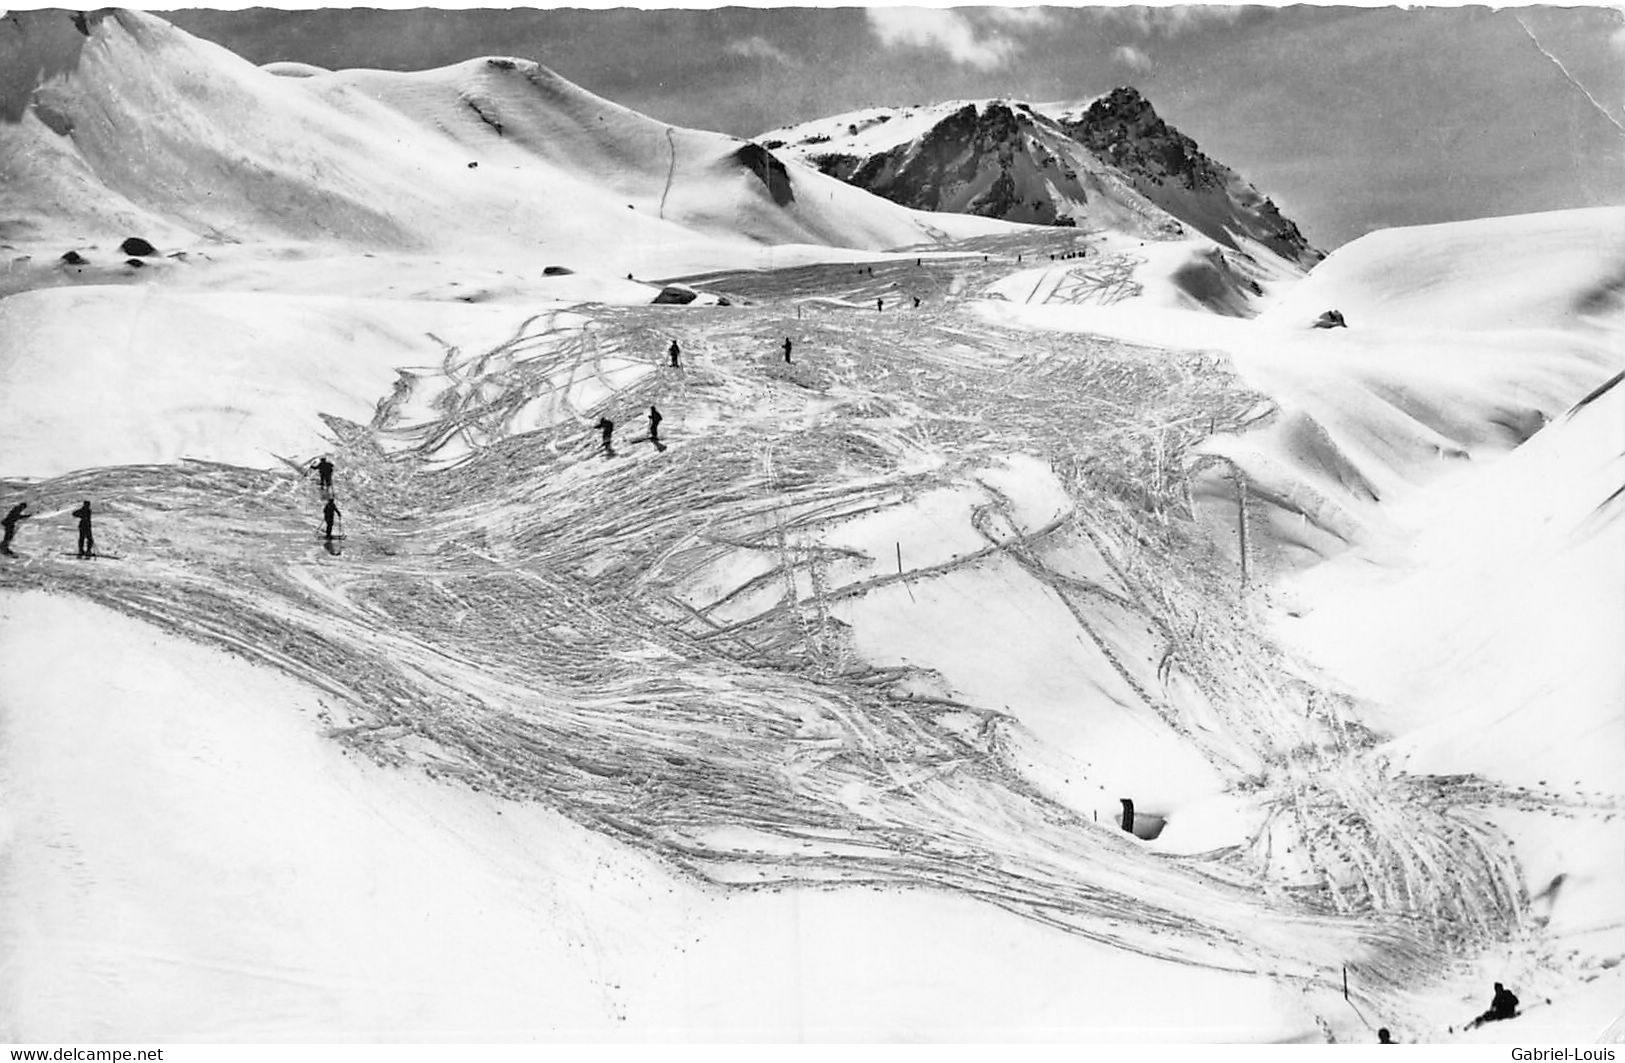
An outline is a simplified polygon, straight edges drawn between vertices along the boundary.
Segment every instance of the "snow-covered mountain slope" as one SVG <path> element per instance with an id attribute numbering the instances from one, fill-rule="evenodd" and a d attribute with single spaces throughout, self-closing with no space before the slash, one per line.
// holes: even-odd
<path id="1" fill-rule="evenodd" d="M 333 700 L 307 685 L 81 600 L 34 594 L 0 596 L 0 773 L 8 785 L 0 832 L 0 1037 L 8 1041 L 485 1040 L 718 1037 L 831 1039 L 1024 1038 L 1036 1030 L 1103 1040 L 1141 1039 L 1149 1029 L 1175 1040 L 1276 1040 L 1303 1036 L 1314 1020 L 1272 981 L 1130 955 L 959 896 L 871 889 L 725 893 L 534 803 L 520 804 L 355 758 L 321 734 L 336 723 Z M 1151 983 L 1190 1002 L 1172 1014 Z M 98 666 L 86 672 L 78 653 L 93 644 Z"/>
<path id="2" fill-rule="evenodd" d="M 1438 736 L 1382 696 L 1362 652 L 1325 660 L 1287 652 L 1267 580 L 1292 525 L 1334 526 L 1302 499 L 1380 483 L 1345 533 L 1381 565 L 1401 556 L 1403 513 L 1449 475 L 1431 440 L 1458 432 L 1474 463 L 1510 448 L 1505 409 L 1562 410 L 1618 366 L 1601 322 L 1494 331 L 1290 327 L 1171 305 L 1178 283 L 1151 277 L 1193 248 L 1094 238 L 1092 259 L 1070 260 L 1078 234 L 1033 227 L 964 252 L 692 277 L 728 306 L 482 305 L 408 299 L 395 319 L 375 300 L 178 292 L 159 274 L 135 287 L 26 293 L 6 300 L 47 348 L 94 342 L 91 299 L 137 361 L 227 356 L 284 365 L 245 375 L 244 417 L 201 417 L 186 446 L 200 461 L 145 465 L 168 426 L 128 416 L 96 440 L 107 464 L 42 481 L 0 480 L 0 491 L 32 503 L 0 599 L 41 642 L 7 634 L 0 703 L 18 760 L 8 762 L 7 943 L 22 968 L 4 1012 L 41 1037 L 101 1014 L 107 1036 L 197 1029 L 200 999 L 225 1039 L 457 1027 L 467 1037 L 669 1028 L 717 1036 L 753 1020 L 785 1037 L 809 1014 L 840 1029 L 922 1036 L 936 1023 L 1008 1010 L 1013 982 L 961 961 L 981 938 L 1018 937 L 1035 974 L 1089 961 L 1068 987 L 1167 981 L 1238 1017 L 1222 1036 L 1368 1036 L 1361 1015 L 1423 1040 L 1476 1011 L 1485 973 L 1553 997 L 1618 976 L 1607 936 L 1551 937 L 1607 914 L 1608 893 L 1579 842 L 1613 830 L 1605 782 L 1487 792 L 1483 780 L 1407 769 Z M 63 628 L 79 624 L 245 699 L 245 711 L 211 715 L 148 669 L 113 749 L 72 751 L 109 697 L 26 667 Z M 99 435 L 95 418 L 121 395 L 158 413 L 232 401 L 172 372 L 98 393 L 42 347 L 28 363 L 84 402 L 54 404 L 0 452 L 37 456 L 51 439 Z M 1102 268 L 1113 254 L 1145 290 L 1107 306 L 987 298 L 1039 261 Z M 436 933 L 487 941 L 497 980 L 556 995 L 563 1016 L 521 1016 L 463 961 L 390 929 L 427 909 Z M 833 935 L 885 921 L 901 955 L 861 976 L 793 944 L 797 910 Z M 290 464 L 248 462 L 246 439 L 275 431 L 295 462 L 331 451 L 345 539 L 324 545 L 314 533 L 323 498 Z M 148 800 L 109 807 L 65 762 L 113 780 L 119 751 L 150 772 Z M 1235 563 L 1232 482 L 1204 477 L 1228 455 L 1252 485 L 1249 589 Z M 1203 1012 L 1126 1030 L 1088 1010 L 1078 1022 L 1129 1038 L 1214 1036 Z M 298 778 L 297 830 L 243 817 L 275 778 Z M 82 499 L 94 498 L 105 563 L 62 558 Z M 1123 343 L 1134 304 L 1191 343 Z M 204 803 L 222 762 L 257 781 L 241 801 Z M 272 868 L 282 874 L 266 936 L 241 931 Z M 169 869 L 238 886 L 231 903 L 199 904 Z M 1325 427 L 1319 448 L 1267 433 L 1296 410 Z M 43 877 L 71 843 L 86 871 L 69 897 Z M 42 607 L 33 589 L 88 600 L 141 622 Z M 356 358 L 330 394 L 316 386 L 324 349 Z M 683 1012 L 687 979 L 717 979 L 718 994 Z M 132 846 L 174 857 L 119 878 Z M 640 438 L 650 406 L 664 410 L 664 451 Z M 1038 1023 L 1058 1014 L 1043 995 L 1008 1013 Z M 598 453 L 595 420 L 618 421 L 614 458 Z M 747 987 L 722 970 L 741 954 L 761 962 Z M 372 764 L 341 770 L 319 735 Z M 1612 670 L 1545 700 L 1610 689 Z M 964 941 L 929 928 L 968 909 Z M 229 650 L 255 666 L 234 665 L 171 637 Z M 477 899 L 483 919 L 445 908 L 446 895 Z M 117 987 L 138 976 L 153 990 L 129 1005 Z M 1561 873 L 1587 885 L 1534 900 Z M 537 927 L 535 897 L 569 917 Z M 1092 334 L 1041 330 L 1043 311 Z M 153 940 L 169 942 L 163 972 L 148 970 Z M 1309 623 L 1319 599 L 1306 591 L 1291 606 Z M 268 991 L 287 1010 L 255 1020 Z"/>
<path id="3" fill-rule="evenodd" d="M 1592 211 L 1380 235 L 1290 290 L 1295 269 L 1248 237 L 1076 229 L 915 214 L 728 140 L 651 124 L 518 62 L 483 60 L 418 75 L 247 68 L 142 16 L 107 15 L 30 54 L 5 144 L 59 149 L 55 185 L 32 156 L 0 155 L 15 239 L 0 306 L 0 499 L 30 504 L 0 589 L 0 1037 L 143 1039 L 759 1037 L 1369 1038 L 1380 1023 L 1406 1041 L 1451 1039 L 1493 977 L 1552 1004 L 1507 1026 L 1520 1041 L 1590 1038 L 1614 1020 L 1621 987 L 1619 833 L 1617 570 L 1620 384 L 1582 399 L 1620 370 L 1618 215 Z M 318 537 L 324 498 L 304 467 L 322 452 L 335 458 L 340 539 Z M 121 262 L 122 210 L 179 251 Z M 92 499 L 101 560 L 74 560 L 74 506 Z M 946 241 L 935 250 L 880 254 L 878 243 L 911 232 Z M 647 305 L 679 281 L 708 294 L 683 306 Z M 38 261 L 72 237 L 88 262 Z M 230 226 L 240 244 L 200 235 L 202 217 Z M 1540 278 L 1520 289 L 1491 253 Z M 1309 328 L 1331 306 L 1350 328 Z"/>
<path id="4" fill-rule="evenodd" d="M 763 134 L 763 142 L 851 183 L 910 206 L 1036 223 L 1115 229 L 1137 235 L 1167 236 L 1187 226 L 1234 250 L 1240 237 L 1250 239 L 1305 267 L 1321 257 L 1271 202 L 1233 171 L 1203 155 L 1192 141 L 1165 124 L 1137 91 L 1125 87 L 1085 105 L 1037 105 L 1007 100 L 955 101 L 920 107 L 871 108 L 798 124 Z"/>
<path id="5" fill-rule="evenodd" d="M 670 246 L 709 248 L 713 262 L 738 261 L 765 243 L 830 245 L 873 250 L 997 230 L 983 219 L 934 219 L 880 200 L 732 137 L 666 126 L 583 91 L 530 61 L 486 58 L 421 73 L 297 71 L 302 76 L 278 76 L 142 13 L 115 11 L 86 17 L 85 35 L 30 84 L 8 89 L 9 120 L 0 124 L 0 237 L 14 245 L 77 233 L 77 240 L 111 245 L 134 233 L 165 250 L 197 244 L 290 241 L 341 244 L 353 249 L 569 256 L 570 262 L 635 273 Z M 26 13 L 1 25 L 9 50 L 29 55 L 68 21 L 61 13 Z"/>
<path id="6" fill-rule="evenodd" d="M 1352 332 L 1371 326 L 1475 331 L 1517 329 L 1577 329 L 1625 314 L 1625 210 L 1604 207 L 1513 216 L 1376 231 L 1338 249 L 1262 315 L 1260 321 L 1290 327 L 1308 325 L 1327 309 L 1340 309 Z"/>

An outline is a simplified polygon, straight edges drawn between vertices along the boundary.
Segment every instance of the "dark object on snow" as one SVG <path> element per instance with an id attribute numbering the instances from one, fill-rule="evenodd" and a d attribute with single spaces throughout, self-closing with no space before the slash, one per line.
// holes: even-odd
<path id="1" fill-rule="evenodd" d="M 551 265 L 543 268 L 543 276 L 572 275 L 575 271 L 567 267 Z M 631 279 L 630 273 L 627 279 Z"/>
<path id="2" fill-rule="evenodd" d="M 130 258 L 126 260 L 125 264 L 133 268 L 142 268 L 147 264 L 139 258 Z"/>
<path id="3" fill-rule="evenodd" d="M 1379 1028 L 1377 1032 L 1379 1044 L 1394 1044 L 1390 1036 L 1390 1031 L 1386 1028 Z"/>
<path id="4" fill-rule="evenodd" d="M 659 436 L 659 425 L 663 418 L 656 406 L 651 405 L 649 415 L 649 439 L 657 448 L 662 446 Z"/>
<path id="5" fill-rule="evenodd" d="M 1343 316 L 1340 311 L 1333 309 L 1322 313 L 1313 326 L 1315 328 L 1326 329 L 1340 327 L 1347 327 Z"/>
<path id="6" fill-rule="evenodd" d="M 323 508 L 323 516 L 325 528 L 323 537 L 330 542 L 334 537 L 334 522 L 336 517 L 342 516 L 341 512 L 333 499 L 329 498 Z"/>
<path id="7" fill-rule="evenodd" d="M 467 164 L 467 168 L 471 169 L 475 169 L 479 166 L 477 161 L 471 161 Z"/>
<path id="8" fill-rule="evenodd" d="M 601 434 L 601 445 L 606 456 L 613 456 L 612 437 L 615 423 L 607 417 L 601 417 L 596 426 Z"/>
<path id="9" fill-rule="evenodd" d="M 1487 1022 L 1506 1020 L 1516 1016 L 1519 1002 L 1518 997 L 1500 983 L 1496 981 L 1490 1008 L 1485 1012 L 1467 1024 L 1466 1029 L 1473 1029 Z"/>
<path id="10" fill-rule="evenodd" d="M 789 174 L 783 163 L 763 147 L 754 143 L 746 142 L 733 155 L 734 160 L 751 172 L 761 181 L 775 204 L 781 208 L 795 199 Z"/>
<path id="11" fill-rule="evenodd" d="M 668 351 L 670 367 L 676 368 L 680 368 L 680 348 L 677 341 L 673 340 L 670 345 Z"/>
<path id="12" fill-rule="evenodd" d="M 120 245 L 120 251 L 126 255 L 143 257 L 157 254 L 156 248 L 143 238 L 133 236 L 124 240 Z"/>
<path id="13" fill-rule="evenodd" d="M 786 364 L 790 364 L 791 360 L 792 340 L 787 337 L 783 343 L 783 350 L 784 360 Z"/>
<path id="14" fill-rule="evenodd" d="M 916 309 L 921 305 L 921 299 L 916 296 L 913 299 L 913 304 Z"/>
<path id="15" fill-rule="evenodd" d="M 1143 840 L 1155 840 L 1166 826 L 1166 816 L 1135 811 L 1133 801 L 1127 798 L 1120 798 L 1123 808 L 1121 823 L 1122 829 Z"/>
<path id="16" fill-rule="evenodd" d="M 28 518 L 33 515 L 26 512 L 27 503 L 19 503 L 10 509 L 4 518 L 0 518 L 0 527 L 3 527 L 3 538 L 0 538 L 0 553 L 11 555 L 10 545 L 14 537 L 17 523 L 21 520 Z"/>
<path id="17" fill-rule="evenodd" d="M 72 265 L 82 265 L 87 264 L 87 260 L 75 250 L 70 250 L 61 256 L 60 261 Z"/>
<path id="18" fill-rule="evenodd" d="M 877 312 L 883 312 L 883 299 L 877 297 Z"/>
<path id="19" fill-rule="evenodd" d="M 94 557 L 95 551 L 92 524 L 92 513 L 90 501 L 85 500 L 79 508 L 73 511 L 71 515 L 79 520 L 78 535 L 77 556 L 81 558 Z"/>
<path id="20" fill-rule="evenodd" d="M 682 305 L 693 302 L 697 295 L 694 291 L 673 286 L 665 286 L 653 300 L 653 304 Z"/>
<path id="21" fill-rule="evenodd" d="M 70 17 L 75 28 L 84 36 L 88 37 L 90 34 L 86 12 L 72 12 Z"/>
<path id="22" fill-rule="evenodd" d="M 334 469 L 333 463 L 325 455 L 312 464 L 318 474 L 320 486 L 324 492 L 330 494 L 332 489 L 332 476 Z"/>

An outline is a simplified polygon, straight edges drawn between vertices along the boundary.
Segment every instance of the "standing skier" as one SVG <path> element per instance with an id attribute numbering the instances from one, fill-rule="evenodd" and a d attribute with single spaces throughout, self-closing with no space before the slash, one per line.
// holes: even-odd
<path id="1" fill-rule="evenodd" d="M 791 358 L 792 342 L 790 338 L 786 337 L 783 343 L 783 350 L 784 360 L 786 364 L 791 364 Z"/>
<path id="2" fill-rule="evenodd" d="M 318 474 L 320 488 L 326 494 L 330 495 L 332 490 L 332 476 L 335 467 L 328 457 L 324 455 L 317 461 L 313 465 Z"/>
<path id="3" fill-rule="evenodd" d="M 680 368 L 680 349 L 677 341 L 673 340 L 668 350 L 670 368 Z"/>
<path id="4" fill-rule="evenodd" d="M 323 508 L 323 515 L 325 527 L 324 538 L 330 542 L 334 537 L 334 526 L 335 518 L 342 516 L 341 512 L 333 499 L 329 497 Z"/>
<path id="5" fill-rule="evenodd" d="M 600 418 L 596 426 L 601 434 L 601 446 L 606 457 L 613 457 L 612 437 L 615 423 L 606 416 Z"/>
<path id="6" fill-rule="evenodd" d="M 15 534 L 16 525 L 21 519 L 26 519 L 32 515 L 26 512 L 27 503 L 19 503 L 10 509 L 4 518 L 0 518 L 0 526 L 3 526 L 3 539 L 0 539 L 0 552 L 8 556 L 14 556 L 10 546 Z"/>
<path id="7" fill-rule="evenodd" d="M 86 499 L 79 508 L 73 511 L 71 515 L 79 520 L 77 556 L 81 558 L 92 558 L 95 554 L 92 521 L 91 503 Z"/>
<path id="8" fill-rule="evenodd" d="M 659 438 L 659 425 L 663 418 L 657 407 L 651 405 L 649 412 L 649 428 L 648 432 L 650 441 L 659 449 L 665 449 Z"/>

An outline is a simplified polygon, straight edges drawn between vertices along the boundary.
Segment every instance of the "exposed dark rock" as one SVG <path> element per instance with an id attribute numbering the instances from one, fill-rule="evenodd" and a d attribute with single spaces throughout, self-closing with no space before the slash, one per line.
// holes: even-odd
<path id="1" fill-rule="evenodd" d="M 82 265 L 87 264 L 87 260 L 75 250 L 70 250 L 61 256 L 60 261 L 72 265 Z"/>
<path id="2" fill-rule="evenodd" d="M 551 265 L 543 268 L 543 274 L 547 276 L 572 275 L 575 271 L 567 267 Z M 630 274 L 628 279 L 631 279 Z"/>
<path id="3" fill-rule="evenodd" d="M 661 291 L 651 302 L 654 304 L 682 305 L 692 302 L 697 297 L 697 293 L 691 290 L 672 286 L 665 286 Z"/>
<path id="4" fill-rule="evenodd" d="M 782 207 L 795 199 L 788 172 L 781 161 L 764 148 L 754 143 L 746 142 L 734 154 L 734 159 L 757 176 L 762 182 L 775 204 Z"/>
<path id="5" fill-rule="evenodd" d="M 128 266 L 135 268 L 142 268 L 146 266 L 146 263 L 142 260 L 138 258 L 128 258 L 125 263 Z"/>
<path id="6" fill-rule="evenodd" d="M 133 236 L 125 239 L 119 246 L 122 253 L 131 256 L 150 256 L 158 254 L 156 248 L 143 238 Z"/>

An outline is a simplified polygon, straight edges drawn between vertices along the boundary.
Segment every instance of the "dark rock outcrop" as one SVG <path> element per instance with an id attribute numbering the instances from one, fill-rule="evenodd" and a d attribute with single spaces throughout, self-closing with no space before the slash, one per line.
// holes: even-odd
<path id="1" fill-rule="evenodd" d="M 119 246 L 122 253 L 130 256 L 143 257 L 157 255 L 157 249 L 142 237 L 131 236 L 124 240 Z"/>
<path id="2" fill-rule="evenodd" d="M 733 158 L 761 181 L 775 204 L 782 207 L 794 201 L 795 197 L 788 172 L 781 161 L 766 149 L 752 142 L 746 142 L 733 154 Z"/>

